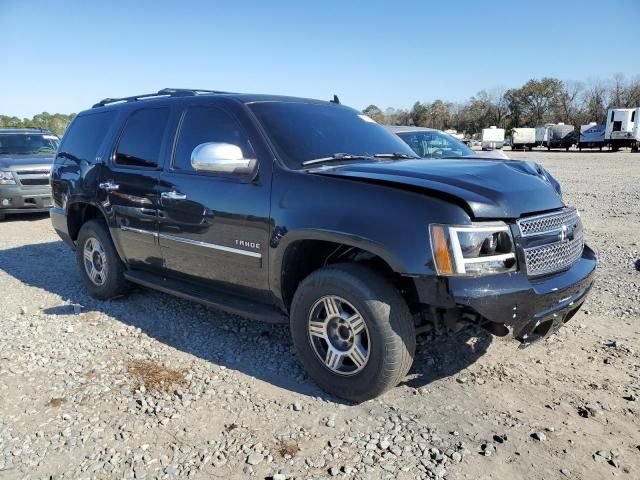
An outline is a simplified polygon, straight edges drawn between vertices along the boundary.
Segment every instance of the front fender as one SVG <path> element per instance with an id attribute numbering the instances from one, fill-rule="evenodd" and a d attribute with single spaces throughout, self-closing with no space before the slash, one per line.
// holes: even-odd
<path id="1" fill-rule="evenodd" d="M 272 193 L 272 231 L 269 248 L 269 266 L 270 286 L 276 297 L 280 298 L 283 266 L 288 248 L 298 240 L 321 240 L 344 244 L 367 251 L 381 258 L 397 273 L 404 275 L 423 275 L 434 274 L 429 238 L 429 223 L 469 223 L 469 218 L 462 208 L 447 201 L 409 189 L 384 185 L 378 185 L 350 178 L 341 178 L 287 170 L 277 170 L 274 174 Z"/>

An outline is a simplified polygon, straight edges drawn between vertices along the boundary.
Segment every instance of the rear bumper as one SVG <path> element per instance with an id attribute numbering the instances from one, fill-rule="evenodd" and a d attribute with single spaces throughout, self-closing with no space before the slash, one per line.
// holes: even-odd
<path id="1" fill-rule="evenodd" d="M 0 189 L 0 212 L 5 213 L 22 213 L 28 211 L 34 211 L 45 212 L 52 206 L 52 200 L 51 191 L 49 186 L 35 187 L 22 187 L 14 185 L 3 185 Z"/>
<path id="2" fill-rule="evenodd" d="M 486 321 L 498 323 L 510 328 L 515 338 L 523 342 L 531 342 L 554 332 L 574 315 L 582 305 L 594 282 L 596 263 L 595 253 L 586 245 L 582 257 L 566 271 L 537 279 L 530 279 L 520 272 L 509 274 L 470 278 L 454 277 L 436 279 L 419 278 L 415 280 L 420 302 L 444 308 L 460 308 L 474 311 Z"/>
<path id="3" fill-rule="evenodd" d="M 61 239 L 68 245 L 73 249 L 75 249 L 75 244 L 71 238 L 69 234 L 67 218 L 66 212 L 62 209 L 58 208 L 51 208 L 49 211 L 52 224 L 53 228 Z"/>

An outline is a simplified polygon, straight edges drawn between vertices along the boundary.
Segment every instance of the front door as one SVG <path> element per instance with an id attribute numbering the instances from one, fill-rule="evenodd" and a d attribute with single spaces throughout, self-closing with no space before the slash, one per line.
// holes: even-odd
<path id="1" fill-rule="evenodd" d="M 160 178 L 159 241 L 166 269 L 176 274 L 207 282 L 254 297 L 266 296 L 268 288 L 267 261 L 269 226 L 270 168 L 257 162 L 256 170 L 249 174 L 198 172 L 191 166 L 191 156 L 194 149 L 203 143 L 216 142 L 231 144 L 240 147 L 245 158 L 255 159 L 256 155 L 250 137 L 235 115 L 221 107 L 205 105 L 187 107 L 183 112 L 172 161 L 167 165 Z"/>
<path id="2" fill-rule="evenodd" d="M 162 258 L 157 240 L 159 196 L 159 183 L 161 159 L 167 142 L 166 133 L 169 116 L 169 107 L 144 108 L 133 111 L 127 119 L 110 160 L 102 171 L 99 185 L 105 209 L 111 218 L 112 234 L 119 252 L 129 265 L 135 268 L 158 269 L 162 266 Z"/>

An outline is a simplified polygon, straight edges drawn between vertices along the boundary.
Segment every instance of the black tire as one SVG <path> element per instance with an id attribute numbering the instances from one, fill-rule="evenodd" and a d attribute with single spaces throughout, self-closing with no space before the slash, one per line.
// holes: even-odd
<path id="1" fill-rule="evenodd" d="M 102 221 L 94 219 L 83 224 L 79 232 L 77 240 L 76 257 L 81 277 L 86 288 L 91 296 L 97 299 L 104 300 L 122 295 L 128 291 L 130 287 L 129 283 L 124 277 L 123 273 L 126 269 L 119 256 L 114 246 L 107 227 Z M 103 248 L 105 259 L 102 264 L 107 266 L 104 270 L 104 279 L 102 284 L 96 284 L 91 278 L 85 266 L 85 257 L 84 259 L 85 245 L 91 239 L 97 239 Z"/>
<path id="2" fill-rule="evenodd" d="M 0 221 L 3 221 L 5 218 L 6 213 L 5 215 L 5 213 L 0 211 Z"/>
<path id="3" fill-rule="evenodd" d="M 338 397 L 354 402 L 362 402 L 373 398 L 398 384 L 408 372 L 412 364 L 415 351 L 416 337 L 413 319 L 406 303 L 394 286 L 374 271 L 356 264 L 339 264 L 317 270 L 302 281 L 295 294 L 292 302 L 290 320 L 292 338 L 299 358 L 309 376 L 326 391 Z M 364 320 L 369 338 L 368 343 L 368 359 L 361 371 L 345 377 L 329 369 L 315 352 L 308 329 L 309 318 L 313 307 L 320 299 L 330 295 L 340 296 L 353 305 Z"/>

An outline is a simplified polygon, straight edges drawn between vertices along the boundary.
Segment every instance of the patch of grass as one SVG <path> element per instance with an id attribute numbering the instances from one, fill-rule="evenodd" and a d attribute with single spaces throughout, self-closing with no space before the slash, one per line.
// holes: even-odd
<path id="1" fill-rule="evenodd" d="M 277 445 L 277 450 L 284 459 L 287 456 L 292 457 L 296 455 L 301 449 L 298 443 L 294 440 L 280 440 Z"/>
<path id="2" fill-rule="evenodd" d="M 61 406 L 63 404 L 67 402 L 66 398 L 58 397 L 54 397 L 49 400 L 46 404 L 46 406 L 57 407 Z"/>
<path id="3" fill-rule="evenodd" d="M 129 363 L 128 371 L 133 375 L 144 385 L 147 390 L 153 390 L 165 392 L 170 392 L 173 386 L 177 386 L 186 387 L 187 383 L 184 372 L 169 368 L 163 365 L 147 361 L 139 360 L 135 360 Z"/>

